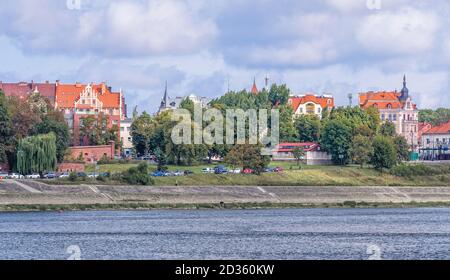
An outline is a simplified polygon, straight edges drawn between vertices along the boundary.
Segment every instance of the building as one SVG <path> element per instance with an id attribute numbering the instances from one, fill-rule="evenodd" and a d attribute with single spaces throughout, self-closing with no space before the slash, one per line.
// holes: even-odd
<path id="1" fill-rule="evenodd" d="M 81 146 L 73 147 L 69 148 L 69 152 L 72 159 L 81 160 L 88 164 L 92 164 L 104 158 L 110 159 L 114 159 L 115 155 L 115 145 L 114 141 L 110 141 L 110 145 L 88 146 Z"/>
<path id="2" fill-rule="evenodd" d="M 422 135 L 427 132 L 433 127 L 432 124 L 425 122 L 421 122 L 420 124 L 419 122 L 418 129 L 419 147 L 423 146 L 422 145 Z"/>
<path id="3" fill-rule="evenodd" d="M 89 84 L 85 85 L 80 83 L 72 84 L 61 84 L 57 81 L 56 86 L 55 107 L 63 112 L 73 136 L 73 146 L 82 146 L 87 144 L 84 139 L 80 139 L 79 135 L 80 131 L 81 120 L 89 116 L 105 116 L 107 121 L 106 126 L 111 129 L 114 126 L 120 127 L 121 121 L 126 118 L 126 107 L 122 92 L 113 92 L 111 88 L 104 83 L 98 84 Z"/>
<path id="4" fill-rule="evenodd" d="M 361 108 L 366 109 L 373 106 L 379 110 L 381 121 L 390 121 L 395 125 L 397 134 L 398 134 L 406 138 L 408 143 L 410 144 L 413 150 L 417 150 L 419 143 L 419 112 L 416 105 L 413 102 L 408 90 L 406 80 L 406 76 L 403 77 L 403 89 L 399 92 L 395 91 L 389 92 L 385 91 L 379 92 L 373 92 L 361 93 L 359 96 L 359 103 Z"/>
<path id="5" fill-rule="evenodd" d="M 428 160 L 450 160 L 450 153 L 449 149 L 450 143 L 450 119 L 447 123 L 434 127 L 422 134 L 420 153 L 421 159 Z"/>
<path id="6" fill-rule="evenodd" d="M 132 157 L 133 147 L 131 131 L 131 128 L 133 121 L 132 119 L 126 119 L 120 122 L 120 133 L 122 144 L 122 153 L 124 157 Z"/>
<path id="7" fill-rule="evenodd" d="M 6 96 L 11 97 L 16 97 L 23 100 L 27 99 L 30 94 L 37 92 L 42 96 L 46 98 L 50 101 L 51 105 L 55 105 L 54 104 L 56 93 L 56 83 L 50 83 L 47 81 L 44 83 L 36 83 L 33 81 L 29 82 L 9 83 L 4 83 L 0 81 L 0 90 L 4 92 Z"/>
<path id="8" fill-rule="evenodd" d="M 186 99 L 188 99 L 192 101 L 195 105 L 199 105 L 202 108 L 206 108 L 210 105 L 208 105 L 211 100 L 209 98 L 205 97 L 199 97 L 193 94 L 190 95 L 186 97 L 178 97 L 172 98 L 168 95 L 168 91 L 167 82 L 166 85 L 164 95 L 159 108 L 158 113 L 160 113 L 168 110 L 172 110 L 179 109 L 181 105 L 182 102 Z"/>
<path id="9" fill-rule="evenodd" d="M 326 109 L 331 110 L 334 106 L 334 98 L 330 95 L 320 95 L 322 96 L 311 94 L 304 94 L 306 95 L 293 96 L 289 98 L 288 103 L 291 104 L 294 110 L 294 116 L 305 115 L 314 115 L 321 119 L 322 117 L 322 112 Z"/>
<path id="10" fill-rule="evenodd" d="M 304 162 L 305 160 L 307 165 L 323 165 L 332 164 L 332 156 L 325 152 L 321 151 L 320 145 L 316 143 L 279 143 L 273 153 L 272 158 L 275 161 L 292 161 L 296 160 L 293 154 L 293 150 L 297 147 L 302 147 L 305 152 Z"/>

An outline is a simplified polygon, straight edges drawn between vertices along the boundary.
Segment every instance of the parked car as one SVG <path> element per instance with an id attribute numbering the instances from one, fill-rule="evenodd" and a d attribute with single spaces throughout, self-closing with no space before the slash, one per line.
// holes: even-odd
<path id="1" fill-rule="evenodd" d="M 167 173 L 163 171 L 156 171 L 158 172 L 155 172 L 151 175 L 154 177 L 165 177 L 168 175 L 166 175 Z"/>
<path id="2" fill-rule="evenodd" d="M 28 179 L 40 179 L 40 175 L 36 173 L 34 173 L 30 175 L 26 175 L 25 178 Z"/>
<path id="3" fill-rule="evenodd" d="M 100 175 L 97 173 L 90 173 L 86 175 L 88 176 L 87 177 L 91 179 L 95 179 Z"/>
<path id="4" fill-rule="evenodd" d="M 246 174 L 253 174 L 254 172 L 254 170 L 249 168 L 247 168 L 243 170 L 243 173 Z"/>
<path id="5" fill-rule="evenodd" d="M 56 178 L 56 174 L 52 172 L 50 172 L 43 175 L 44 179 L 54 179 Z"/>
<path id="6" fill-rule="evenodd" d="M 215 166 L 214 173 L 217 174 L 228 174 L 228 169 L 223 166 L 217 166 L 216 168 Z"/>
<path id="7" fill-rule="evenodd" d="M 265 168 L 263 171 L 263 173 L 270 173 L 274 172 L 274 169 L 272 168 Z"/>
<path id="8" fill-rule="evenodd" d="M 207 174 L 215 173 L 215 170 L 212 168 L 203 168 L 202 171 L 202 173 Z"/>
<path id="9" fill-rule="evenodd" d="M 78 172 L 77 175 L 78 177 L 83 178 L 87 178 L 87 174 L 84 172 Z"/>
<path id="10" fill-rule="evenodd" d="M 184 175 L 188 176 L 189 175 L 193 175 L 194 173 L 194 172 L 189 170 L 185 170 L 184 173 Z"/>
<path id="11" fill-rule="evenodd" d="M 8 178 L 11 179 L 24 179 L 24 176 L 20 174 L 16 173 L 13 173 L 9 174 Z"/>
<path id="12" fill-rule="evenodd" d="M 176 170 L 178 171 L 173 172 L 173 176 L 184 176 L 184 172 L 183 172 Z"/>
<path id="13" fill-rule="evenodd" d="M 65 178 L 69 178 L 70 174 L 66 172 L 61 174 L 60 174 L 58 178 L 65 179 Z"/>
<path id="14" fill-rule="evenodd" d="M 8 178 L 8 174 L 6 173 L 0 173 L 0 180 L 3 179 L 7 179 Z"/>
<path id="15" fill-rule="evenodd" d="M 282 173 L 284 171 L 283 168 L 279 167 L 275 167 L 273 172 L 280 173 Z"/>
<path id="16" fill-rule="evenodd" d="M 242 170 L 240 169 L 234 169 L 229 171 L 231 172 L 229 173 L 234 174 L 241 174 L 242 172 Z"/>

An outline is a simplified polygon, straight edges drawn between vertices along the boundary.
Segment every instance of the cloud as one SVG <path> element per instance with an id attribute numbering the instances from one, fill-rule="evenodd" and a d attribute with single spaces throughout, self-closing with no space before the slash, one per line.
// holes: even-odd
<path id="1" fill-rule="evenodd" d="M 433 13 L 429 12 L 421 11 L 410 8 L 405 8 L 397 12 L 387 11 L 374 14 L 367 17 L 356 31 L 356 38 L 359 44 L 364 47 L 367 51 L 377 54 L 400 55 L 411 55 L 425 52 L 431 49 L 434 45 L 436 33 L 438 31 L 439 21 Z"/>
<path id="2" fill-rule="evenodd" d="M 112 1 L 104 6 L 99 6 L 92 9 L 70 10 L 59 2 L 48 0 L 18 0 L 14 5 L 10 2 L 0 8 L 0 13 L 3 17 L 0 21 L 2 25 L 6 26 L 5 33 L 13 38 L 27 51 L 49 52 L 53 53 L 60 52 L 81 54 L 90 53 L 113 56 L 128 56 L 172 54 L 183 54 L 195 52 L 211 43 L 217 34 L 217 28 L 211 19 L 198 17 L 184 1 L 170 0 L 123 1 Z"/>

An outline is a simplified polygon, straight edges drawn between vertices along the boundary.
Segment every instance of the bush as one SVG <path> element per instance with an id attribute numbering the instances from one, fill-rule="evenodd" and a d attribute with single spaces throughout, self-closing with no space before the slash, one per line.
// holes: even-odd
<path id="1" fill-rule="evenodd" d="M 78 176 L 77 173 L 73 172 L 71 174 L 70 172 L 69 178 L 68 176 L 69 181 L 74 182 L 78 180 Z"/>
<path id="2" fill-rule="evenodd" d="M 424 176 L 443 175 L 450 174 L 450 166 L 442 166 L 438 165 L 434 166 L 424 165 L 426 164 L 411 165 L 401 164 L 391 169 L 390 173 L 393 175 L 401 177 L 405 177 L 409 178 L 417 176 Z"/>
<path id="3" fill-rule="evenodd" d="M 154 185 L 154 181 L 149 174 L 148 167 L 149 166 L 145 163 L 141 163 L 138 167 L 134 167 L 122 173 L 122 180 L 127 183 L 133 185 Z"/>

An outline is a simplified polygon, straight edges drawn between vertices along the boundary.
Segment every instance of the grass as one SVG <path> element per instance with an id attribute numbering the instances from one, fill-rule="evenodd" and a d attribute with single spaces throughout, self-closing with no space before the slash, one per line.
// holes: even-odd
<path id="1" fill-rule="evenodd" d="M 329 204 L 308 204 L 286 203 L 273 203 L 269 202 L 257 203 L 238 203 L 216 204 L 158 204 L 136 203 L 106 204 L 80 204 L 42 205 L 38 204 L 34 205 L 22 205 L 18 204 L 12 205 L 0 205 L 0 212 L 35 211 L 80 211 L 93 210 L 97 211 L 106 210 L 149 210 L 172 209 L 197 210 L 204 209 L 215 209 L 219 210 L 228 209 L 267 209 L 322 208 L 407 208 L 430 207 L 450 207 L 450 203 L 446 202 L 436 202 L 420 203 L 416 202 L 406 203 L 371 203 L 351 201 L 347 201 L 343 203 Z"/>
<path id="2" fill-rule="evenodd" d="M 282 173 L 265 173 L 259 176 L 254 175 L 234 174 L 225 175 L 205 174 L 201 174 L 201 169 L 205 167 L 213 167 L 213 165 L 205 165 L 189 167 L 169 166 L 169 170 L 173 171 L 178 170 L 192 170 L 195 174 L 189 176 L 179 177 L 161 177 L 155 178 L 156 185 L 163 186 L 175 185 L 186 186 L 234 185 L 249 186 L 355 186 L 450 186 L 450 174 L 403 177 L 392 175 L 387 172 L 381 173 L 371 168 L 361 168 L 357 166 L 307 166 L 303 165 L 300 171 L 295 162 L 272 162 L 271 166 L 280 166 L 286 170 Z M 100 165 L 100 172 L 120 172 L 137 165 L 131 164 L 114 164 L 110 165 Z M 98 184 L 119 184 L 111 181 L 106 183 L 98 182 Z M 55 183 L 71 184 L 65 180 L 61 182 L 55 181 Z M 93 170 L 93 167 L 89 167 L 87 171 Z M 151 170 L 156 169 L 152 165 Z"/>

